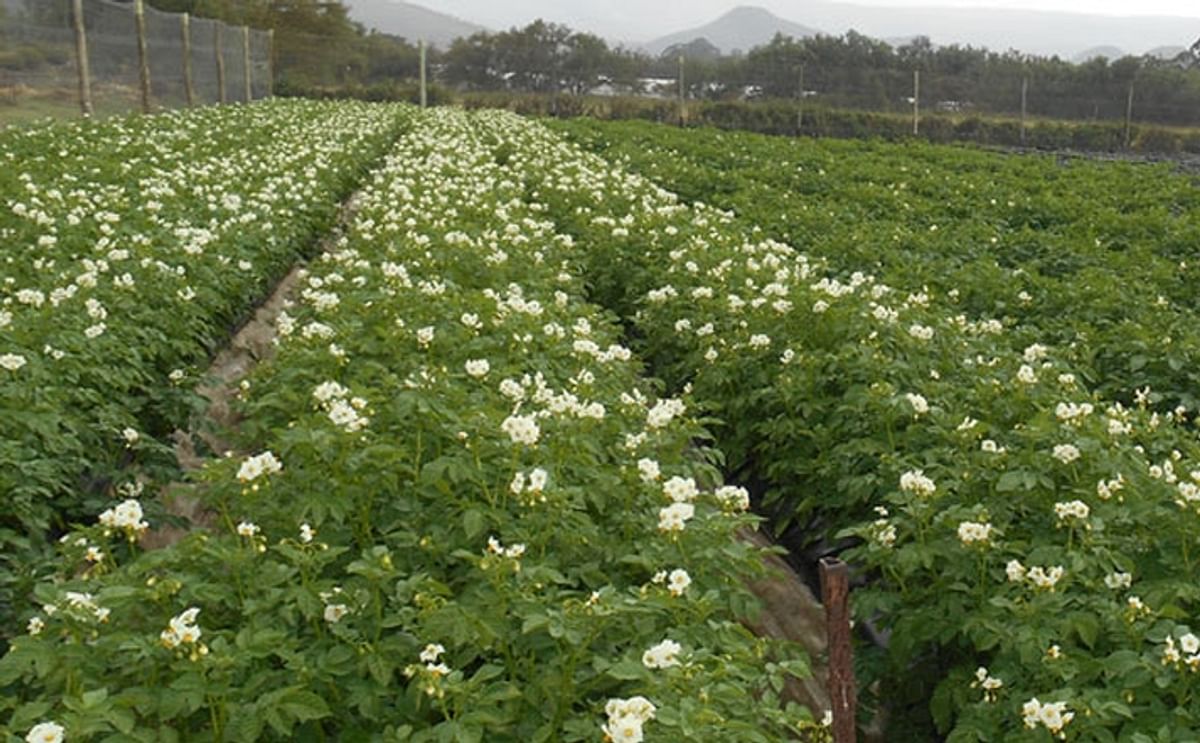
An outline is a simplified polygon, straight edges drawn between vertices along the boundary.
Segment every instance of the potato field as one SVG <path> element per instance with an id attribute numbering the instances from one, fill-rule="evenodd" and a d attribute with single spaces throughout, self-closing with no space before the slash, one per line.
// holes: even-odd
<path id="1" fill-rule="evenodd" d="M 1200 737 L 1200 303 L 1200 189 L 1172 167 L 926 145 L 793 139 L 631 122 L 537 121 L 502 112 L 327 101 L 271 100 L 153 115 L 0 129 L 0 739 L 8 741 L 830 741 L 828 711 L 799 704 L 788 683 L 822 662 L 794 643 L 753 634 L 765 554 L 745 537 L 757 527 L 775 536 L 801 573 L 834 553 L 852 566 L 860 727 L 896 741 L 1192 741 Z M 211 360 L 256 313 L 274 338 L 236 378 L 215 379 Z M 231 412 L 214 422 L 212 387 L 228 384 Z M 259 309 L 289 271 L 276 313 Z"/>

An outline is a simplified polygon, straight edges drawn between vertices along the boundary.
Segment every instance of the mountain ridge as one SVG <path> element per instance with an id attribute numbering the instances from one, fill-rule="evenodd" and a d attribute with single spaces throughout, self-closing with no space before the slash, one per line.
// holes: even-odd
<path id="1" fill-rule="evenodd" d="M 700 38 L 707 40 L 726 54 L 736 51 L 747 52 L 753 47 L 768 43 L 778 33 L 797 38 L 816 35 L 821 32 L 817 29 L 787 20 L 776 15 L 761 6 L 741 5 L 731 9 L 716 19 L 702 26 L 665 35 L 654 39 L 641 46 L 653 55 L 658 55 L 668 48 Z"/>
<path id="2" fill-rule="evenodd" d="M 1103 46 L 1116 47 L 1138 55 L 1159 46 L 1190 46 L 1200 35 L 1200 17 L 1144 16 L 1111 16 L 1057 11 L 946 7 L 879 7 L 826 0 L 755 0 L 755 4 L 784 21 L 837 36 L 851 30 L 879 39 L 927 36 L 936 44 L 986 47 L 998 52 L 1015 49 L 1021 52 L 1070 59 L 1087 50 Z M 438 9 L 497 29 L 524 25 L 538 17 L 636 47 L 645 47 L 666 37 L 687 37 L 746 0 L 693 0 L 685 5 L 673 3 L 648 4 L 641 0 L 608 0 L 604 3 L 566 3 L 556 0 L 439 0 Z"/>
<path id="3" fill-rule="evenodd" d="M 484 26 L 404 0 L 343 0 L 350 9 L 350 18 L 368 28 L 372 28 L 380 32 L 404 38 L 413 43 L 422 40 L 431 45 L 441 48 L 447 48 L 455 38 L 467 36 L 479 31 L 488 30 Z"/>

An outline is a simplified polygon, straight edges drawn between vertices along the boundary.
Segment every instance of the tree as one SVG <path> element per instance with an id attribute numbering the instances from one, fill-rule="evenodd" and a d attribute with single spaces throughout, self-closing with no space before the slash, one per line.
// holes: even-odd
<path id="1" fill-rule="evenodd" d="M 444 78 L 450 84 L 473 89 L 487 90 L 500 88 L 503 83 L 503 78 L 496 61 L 495 38 L 493 34 L 485 32 L 477 32 L 469 37 L 456 39 L 442 57 Z"/>
<path id="2" fill-rule="evenodd" d="M 567 39 L 567 48 L 561 63 L 561 77 L 565 89 L 573 94 L 580 95 L 596 87 L 606 71 L 612 69 L 610 62 L 611 54 L 606 42 L 598 36 L 584 33 L 574 33 Z"/>
<path id="3" fill-rule="evenodd" d="M 536 92 L 556 92 L 560 87 L 562 62 L 566 55 L 567 44 L 572 32 L 568 27 L 539 19 L 522 29 L 513 29 L 499 34 L 496 41 L 497 63 L 504 72 L 509 87 Z"/>

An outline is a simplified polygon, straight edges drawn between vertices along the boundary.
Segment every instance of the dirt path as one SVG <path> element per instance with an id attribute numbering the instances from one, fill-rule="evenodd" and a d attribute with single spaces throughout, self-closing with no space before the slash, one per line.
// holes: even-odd
<path id="1" fill-rule="evenodd" d="M 216 457 L 236 453 L 232 444 L 222 438 L 222 432 L 235 431 L 241 420 L 234 405 L 240 389 L 240 384 L 258 364 L 274 355 L 276 332 L 276 319 L 290 304 L 308 261 L 300 261 L 276 285 L 270 294 L 234 334 L 227 345 L 212 360 L 196 392 L 209 402 L 200 420 L 193 421 L 189 430 L 177 429 L 173 434 L 176 459 L 184 474 L 201 469 L 208 458 L 198 452 L 197 440 Z M 164 487 L 160 495 L 169 514 L 188 520 L 189 528 L 165 526 L 154 529 L 143 536 L 141 543 L 146 550 L 160 548 L 177 542 L 193 527 L 213 527 L 213 516 L 204 510 L 194 492 L 196 484 L 177 481 Z M 318 240 L 315 255 L 321 255 L 333 247 L 353 220 L 361 201 L 361 192 L 355 192 L 342 205 L 334 228 Z"/>

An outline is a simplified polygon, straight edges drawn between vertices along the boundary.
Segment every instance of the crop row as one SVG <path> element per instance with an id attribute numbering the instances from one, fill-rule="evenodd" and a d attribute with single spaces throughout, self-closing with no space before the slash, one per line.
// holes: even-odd
<path id="1" fill-rule="evenodd" d="M 1200 726 L 1193 689 L 1200 651 L 1192 625 L 1200 598 L 1194 582 L 1200 502 L 1200 447 L 1186 413 L 1156 410 L 1152 393 L 1142 389 L 1125 403 L 1098 394 L 1076 364 L 1079 354 L 1058 336 L 1039 337 L 1039 325 L 976 310 L 957 287 L 895 287 L 849 265 L 803 255 L 727 212 L 681 201 L 660 186 L 579 152 L 532 124 L 512 138 L 510 161 L 559 224 L 582 244 L 593 296 L 625 312 L 649 362 L 673 385 L 687 385 L 699 403 L 721 420 L 717 440 L 742 477 L 764 480 L 776 515 L 807 527 L 810 538 L 854 537 L 851 556 L 871 581 L 857 593 L 856 614 L 883 629 L 885 651 L 864 648 L 862 678 L 890 700 L 898 735 L 930 736 L 929 724 L 955 740 L 1036 738 L 1062 734 L 1092 739 L 1188 739 Z M 1086 291 L 1061 300 L 1078 309 L 1085 328 L 1092 308 Z M 901 266 L 908 250 L 880 246 L 881 261 Z M 1153 298 L 1125 296 L 1126 303 L 1153 304 Z"/>
<path id="2" fill-rule="evenodd" d="M 1196 633 L 1200 450 L 1187 409 L 1193 299 L 1186 291 L 1193 196 L 1174 179 L 1138 181 L 1153 194 L 1106 197 L 1125 177 L 1098 167 L 1078 179 L 1082 202 L 1029 186 L 998 161 L 956 151 L 887 152 L 910 176 L 881 188 L 855 152 L 796 171 L 807 200 L 789 209 L 789 158 L 757 140 L 738 151 L 728 179 L 679 148 L 673 161 L 640 155 L 668 183 L 684 172 L 737 215 L 681 197 L 509 114 L 423 113 L 370 183 L 351 233 L 306 275 L 300 304 L 279 319 L 280 354 L 245 384 L 243 456 L 209 466 L 202 490 L 216 526 L 159 552 L 140 554 L 141 505 L 127 501 L 64 540 L 57 581 L 38 586 L 39 609 L 0 666 L 13 734 L 54 719 L 81 737 L 115 730 L 146 739 L 201 734 L 236 739 L 384 734 L 419 740 L 780 739 L 807 727 L 799 710 L 780 711 L 774 692 L 794 663 L 736 623 L 750 603 L 739 583 L 759 562 L 732 534 L 750 524 L 744 490 L 719 485 L 718 462 L 763 492 L 777 525 L 803 529 L 808 541 L 838 541 L 863 572 L 855 613 L 880 631 L 880 647 L 861 647 L 859 675 L 873 703 L 887 699 L 895 738 L 973 740 L 1081 739 L 1189 740 L 1200 726 L 1195 690 L 1200 653 Z M 659 398 L 620 339 L 618 318 L 676 398 Z M 779 215 L 800 212 L 814 256 L 778 241 L 788 223 Z M 955 181 L 949 173 L 973 162 L 978 169 Z"/>
<path id="3" fill-rule="evenodd" d="M 733 211 L 742 224 L 760 228 L 766 236 L 801 247 L 843 277 L 860 270 L 904 291 L 954 292 L 962 312 L 1002 319 L 1016 344 L 1051 343 L 1062 349 L 1087 384 L 1108 399 L 1132 403 L 1134 389 L 1149 386 L 1163 409 L 1200 407 L 1196 393 L 1200 338 L 1194 316 L 1200 307 L 1193 289 L 1200 229 L 1200 195 L 1188 177 L 1170 172 L 1169 167 L 1008 155 L 944 146 L 794 139 L 704 130 L 684 131 L 641 123 L 607 124 L 580 120 L 558 125 L 579 143 L 652 179 L 686 199 Z"/>
<path id="4" fill-rule="evenodd" d="M 38 587 L 39 608 L 0 666 L 9 734 L 60 725 L 74 741 L 117 731 L 138 740 L 294 738 L 433 740 L 775 740 L 798 735 L 808 716 L 777 698 L 785 677 L 804 668 L 788 648 L 756 638 L 738 622 L 753 603 L 741 581 L 762 568 L 759 553 L 734 537 L 753 522 L 745 490 L 721 486 L 690 398 L 655 395 L 611 316 L 584 301 L 579 247 L 545 218 L 548 207 L 513 173 L 511 145 L 528 126 L 514 117 L 440 111 L 422 115 L 369 180 L 348 234 L 305 273 L 297 303 L 278 319 L 279 353 L 256 370 L 243 387 L 241 443 L 252 454 L 214 462 L 200 475 L 202 496 L 216 526 L 162 550 L 141 553 L 135 537 L 146 528 L 139 503 L 130 502 L 73 531 L 63 544 L 59 579 Z"/>
<path id="5" fill-rule="evenodd" d="M 5 132 L 0 144 L 0 239 L 12 247 L 4 258 L 0 301 L 0 490 L 5 496 L 0 532 L 0 638 L 11 630 L 11 591 L 26 591 L 40 564 L 34 557 L 44 540 L 73 520 L 102 509 L 118 487 L 135 487 L 121 471 L 134 464 L 160 477 L 174 461 L 164 441 L 174 428 L 186 423 L 198 370 L 243 314 L 335 218 L 340 201 L 404 123 L 397 108 L 300 102 L 204 109 L 152 117 L 88 121 Z"/>

